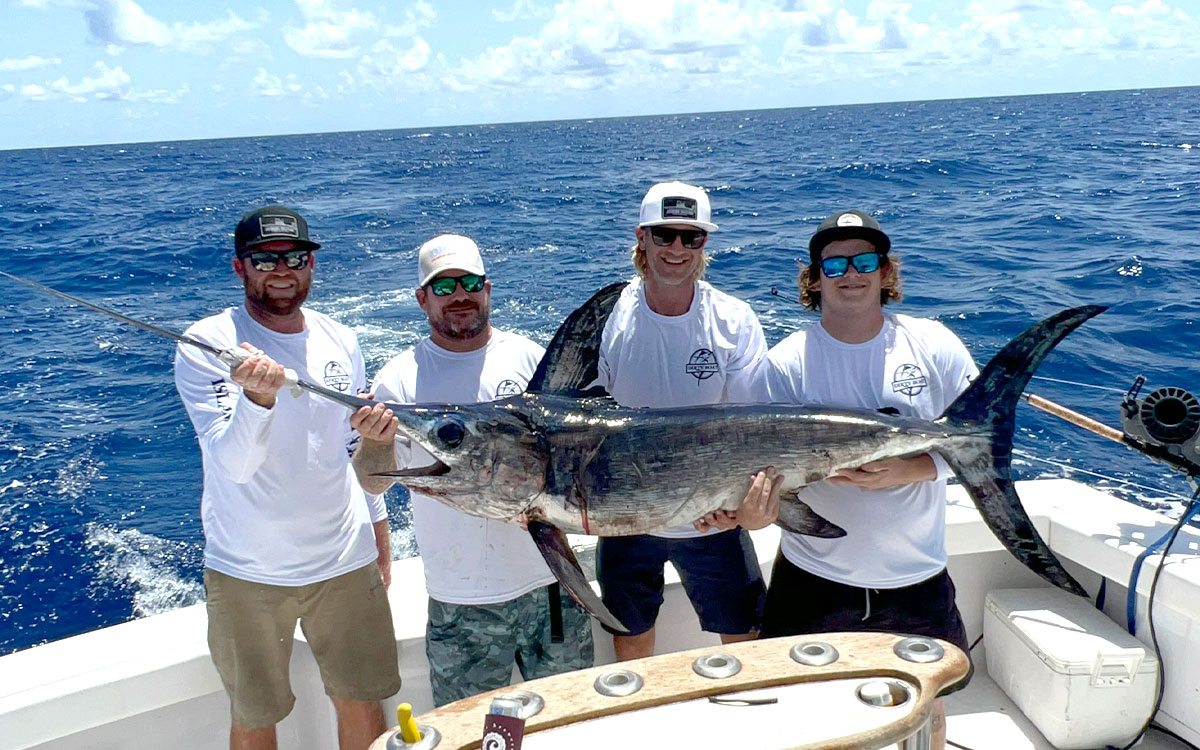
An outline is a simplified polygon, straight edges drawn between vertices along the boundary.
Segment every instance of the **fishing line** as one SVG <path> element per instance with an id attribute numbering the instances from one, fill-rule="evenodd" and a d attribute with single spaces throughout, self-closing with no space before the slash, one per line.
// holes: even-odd
<path id="1" fill-rule="evenodd" d="M 1127 389 L 1108 386 L 1098 385 L 1045 376 L 1032 375 L 1032 379 L 1058 383 L 1112 392 L 1125 393 Z"/>
<path id="2" fill-rule="evenodd" d="M 1164 491 L 1159 488 L 1143 485 L 1132 481 L 1110 476 L 1057 461 L 1036 456 L 1019 451 L 1013 451 L 1015 455 L 1025 460 L 1038 461 L 1055 466 L 1064 470 L 1088 475 L 1096 478 L 1139 489 L 1181 502 L 1187 502 L 1190 498 L 1186 495 L 1180 495 Z"/>

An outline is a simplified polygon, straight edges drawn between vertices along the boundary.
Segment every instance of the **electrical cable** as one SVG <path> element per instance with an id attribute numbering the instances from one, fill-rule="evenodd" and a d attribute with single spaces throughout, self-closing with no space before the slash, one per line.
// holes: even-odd
<path id="1" fill-rule="evenodd" d="M 1191 498 L 1191 505 L 1176 523 L 1161 553 L 1161 559 L 1153 577 L 1147 601 L 1147 617 L 1153 649 L 1157 659 L 1158 688 L 1155 702 L 1148 717 L 1138 733 L 1130 742 L 1118 749 L 1110 745 L 1104 750 L 1129 750 L 1140 741 L 1153 722 L 1154 717 L 1158 712 L 1165 694 L 1165 664 L 1160 652 L 1154 618 L 1153 604 L 1161 574 L 1166 565 L 1168 555 L 1179 533 L 1191 515 L 1191 511 L 1200 497 L 1200 486 Z"/>

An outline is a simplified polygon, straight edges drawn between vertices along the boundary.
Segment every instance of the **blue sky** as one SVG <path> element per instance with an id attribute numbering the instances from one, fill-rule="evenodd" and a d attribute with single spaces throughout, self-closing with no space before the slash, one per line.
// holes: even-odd
<path id="1" fill-rule="evenodd" d="M 932 0 L 558 0 L 455 1 L 269 0 L 233 3 L 154 0 L 0 0 L 0 149 L 51 146 L 744 109 L 1200 84 L 1200 0 Z"/>

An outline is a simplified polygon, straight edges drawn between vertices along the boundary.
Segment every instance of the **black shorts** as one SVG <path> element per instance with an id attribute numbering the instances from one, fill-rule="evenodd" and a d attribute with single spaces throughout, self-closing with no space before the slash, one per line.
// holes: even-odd
<path id="1" fill-rule="evenodd" d="M 892 589 L 869 589 L 837 583 L 809 573 L 795 566 L 780 553 L 775 560 L 765 608 L 762 634 L 763 638 L 829 632 L 883 632 L 939 638 L 958 646 L 970 658 L 969 645 L 962 619 L 955 603 L 955 587 L 946 569 L 918 584 Z M 950 689 L 955 690 L 965 687 L 971 673 L 965 679 Z"/>
<path id="2" fill-rule="evenodd" d="M 663 601 L 664 567 L 668 561 L 674 565 L 704 631 L 739 636 L 759 629 L 766 589 L 748 531 L 737 529 L 699 537 L 676 539 L 644 535 L 601 538 L 597 546 L 597 575 L 604 604 L 629 630 L 629 635 L 639 635 L 653 628 Z"/>

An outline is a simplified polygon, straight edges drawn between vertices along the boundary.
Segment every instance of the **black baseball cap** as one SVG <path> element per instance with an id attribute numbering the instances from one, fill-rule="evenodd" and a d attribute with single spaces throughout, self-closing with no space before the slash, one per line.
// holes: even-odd
<path id="1" fill-rule="evenodd" d="M 809 242 L 810 258 L 814 265 L 819 263 L 822 250 L 831 242 L 847 239 L 863 239 L 871 242 L 879 253 L 886 255 L 890 249 L 890 240 L 887 234 L 883 232 L 878 221 L 866 213 L 856 210 L 845 210 L 831 215 L 822 222 Z"/>
<path id="2" fill-rule="evenodd" d="M 317 250 L 322 246 L 310 240 L 307 223 L 304 218 L 294 211 L 279 205 L 270 205 L 244 215 L 237 226 L 234 239 L 235 253 L 240 256 L 260 245 L 275 241 L 291 241 L 302 249 Z"/>

